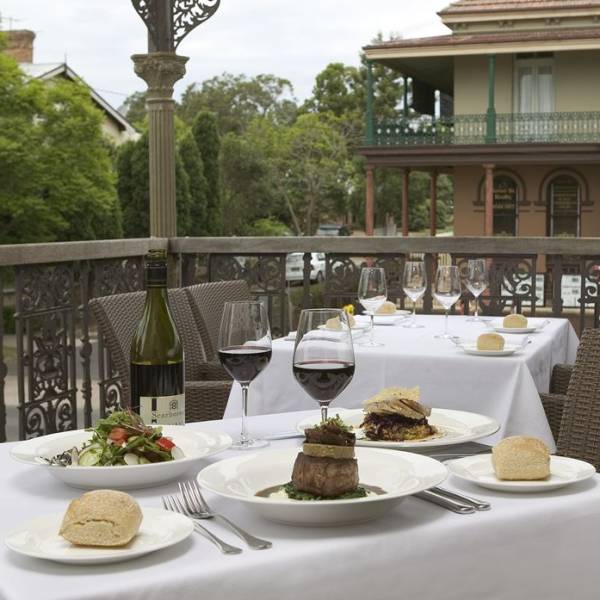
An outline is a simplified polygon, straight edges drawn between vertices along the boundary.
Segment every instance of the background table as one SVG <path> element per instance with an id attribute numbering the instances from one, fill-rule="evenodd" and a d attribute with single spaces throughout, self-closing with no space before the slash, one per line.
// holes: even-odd
<path id="1" fill-rule="evenodd" d="M 597 600 L 600 587 L 600 572 L 597 567 L 597 538 L 600 527 L 600 477 L 556 492 L 515 496 L 471 487 L 452 479 L 445 485 L 491 501 L 492 511 L 460 516 L 420 500 L 409 498 L 382 519 L 353 527 L 317 528 L 284 527 L 258 518 L 233 502 L 208 496 L 213 504 L 255 534 L 273 541 L 273 548 L 265 551 L 246 550 L 237 556 L 223 556 L 212 545 L 197 534 L 176 547 L 126 563 L 91 567 L 75 567 L 20 557 L 6 549 L 0 550 L 0 599 L 5 600 L 229 600 L 303 600 L 326 597 L 330 600 L 389 600 L 396 597 L 405 600 L 565 600 Z M 0 445 L 0 533 L 3 537 L 14 526 L 37 515 L 65 511 L 68 501 L 81 493 L 63 485 L 42 470 L 16 463 L 8 457 L 9 443 Z M 289 429 L 306 414 L 291 413 L 250 419 L 253 430 L 261 435 Z M 160 494 L 177 492 L 175 483 L 163 487 L 132 492 L 143 506 L 160 507 Z M 198 429 L 225 430 L 234 435 L 238 429 L 238 420 L 192 425 Z M 237 538 L 211 521 L 207 526 L 232 543 L 238 544 Z M 299 445 L 299 440 L 280 441 L 271 447 Z M 211 459 L 216 460 L 238 453 L 230 452 Z"/>
<path id="2" fill-rule="evenodd" d="M 420 386 L 422 401 L 429 406 L 478 412 L 494 418 L 501 423 L 501 431 L 486 440 L 491 443 L 509 435 L 528 434 L 542 438 L 554 451 L 555 445 L 538 393 L 548 391 L 552 367 L 558 363 L 574 363 L 578 341 L 575 331 L 566 319 L 553 319 L 541 332 L 531 334 L 532 343 L 522 352 L 510 357 L 480 357 L 467 355 L 449 341 L 433 338 L 434 334 L 443 331 L 443 316 L 416 316 L 425 327 L 420 329 L 409 329 L 398 326 L 375 326 L 375 338 L 386 346 L 368 349 L 359 345 L 362 338 L 358 338 L 355 344 L 356 371 L 351 383 L 332 405 L 350 408 L 361 407 L 362 401 L 388 386 Z M 250 387 L 249 414 L 255 415 L 315 408 L 316 404 L 299 386 L 292 376 L 293 342 L 281 339 L 274 342 L 271 363 Z M 468 322 L 465 317 L 450 317 L 450 333 L 473 340 L 486 329 L 481 323 Z M 241 395 L 239 386 L 234 384 L 225 415 L 229 417 L 241 415 Z M 522 336 L 510 335 L 511 340 L 522 341 Z"/>

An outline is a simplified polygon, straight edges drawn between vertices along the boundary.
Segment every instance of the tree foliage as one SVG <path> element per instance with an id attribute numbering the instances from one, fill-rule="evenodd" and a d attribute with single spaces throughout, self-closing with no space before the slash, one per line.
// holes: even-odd
<path id="1" fill-rule="evenodd" d="M 0 243 L 14 243 L 65 240 L 78 240 L 121 237 L 121 216 L 115 193 L 115 181 L 109 148 L 102 136 L 102 115 L 93 105 L 87 89 L 82 85 L 67 81 L 54 81 L 50 86 L 34 80 L 27 80 L 11 57 L 0 55 Z"/>

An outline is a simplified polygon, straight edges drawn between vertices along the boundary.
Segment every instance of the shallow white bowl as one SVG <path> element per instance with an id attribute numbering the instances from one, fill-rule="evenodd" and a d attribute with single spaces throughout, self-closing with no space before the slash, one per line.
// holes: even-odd
<path id="1" fill-rule="evenodd" d="M 385 494 L 356 499 L 313 501 L 297 501 L 288 499 L 257 497 L 256 493 L 270 487 L 290 482 L 294 462 L 298 453 L 298 447 L 265 451 L 249 455 L 244 454 L 209 465 L 198 474 L 198 483 L 204 488 L 216 494 L 242 502 L 249 509 L 270 520 L 290 525 L 319 526 L 341 525 L 366 521 L 382 516 L 409 495 L 425 490 L 440 484 L 446 477 L 448 469 L 441 463 L 428 457 L 416 454 L 366 448 L 356 448 L 360 483 L 379 487 L 385 490 Z"/>
<path id="2" fill-rule="evenodd" d="M 518 493 L 543 492 L 553 490 L 585 480 L 593 476 L 596 472 L 594 466 L 584 461 L 565 457 L 551 456 L 550 469 L 551 475 L 547 480 L 529 481 L 516 481 L 500 480 L 495 475 L 490 454 L 484 454 L 459 459 L 447 462 L 448 469 L 454 476 L 482 487 L 500 491 Z"/>
<path id="3" fill-rule="evenodd" d="M 50 458 L 73 447 L 79 447 L 91 438 L 92 432 L 81 430 L 56 433 L 18 443 L 10 449 L 10 456 L 17 461 L 42 468 L 58 479 L 73 487 L 87 489 L 109 488 L 114 489 L 132 489 L 149 487 L 165 483 L 181 476 L 200 460 L 230 447 L 232 443 L 231 437 L 224 433 L 203 432 L 180 426 L 170 426 L 164 425 L 163 430 L 164 435 L 170 437 L 184 453 L 183 458 L 168 462 L 139 465 L 102 467 L 94 466 L 88 467 L 76 466 L 64 467 L 47 465 L 39 456 Z"/>
<path id="4" fill-rule="evenodd" d="M 428 420 L 430 424 L 435 426 L 441 431 L 442 435 L 422 440 L 398 442 L 390 441 L 374 441 L 366 439 L 360 427 L 364 416 L 362 409 L 341 409 L 329 408 L 330 417 L 338 414 L 346 424 L 354 427 L 357 439 L 356 445 L 378 448 L 389 448 L 405 450 L 416 450 L 454 445 L 476 440 L 491 435 L 499 430 L 500 424 L 492 418 L 477 413 L 447 409 L 433 408 Z M 316 414 L 297 423 L 297 431 L 302 432 L 308 427 L 313 427 L 319 424 L 321 420 L 320 414 Z"/>
<path id="5" fill-rule="evenodd" d="M 82 547 L 73 545 L 57 534 L 64 514 L 55 514 L 35 518 L 8 533 L 4 543 L 12 550 L 22 555 L 61 563 L 82 565 L 114 563 L 133 559 L 179 543 L 193 533 L 193 524 L 190 519 L 182 515 L 159 509 L 143 508 L 143 518 L 138 535 L 126 546 L 113 548 L 91 547 Z"/>

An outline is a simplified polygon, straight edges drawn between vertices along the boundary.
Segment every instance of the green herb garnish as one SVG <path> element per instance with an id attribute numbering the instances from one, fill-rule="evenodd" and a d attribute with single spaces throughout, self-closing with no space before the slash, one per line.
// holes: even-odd
<path id="1" fill-rule="evenodd" d="M 355 489 L 334 497 L 325 497 L 312 494 L 308 492 L 298 490 L 291 481 L 290 482 L 281 487 L 289 498 L 294 500 L 305 501 L 339 500 L 359 498 L 366 497 L 368 493 L 365 488 L 360 486 Z"/>

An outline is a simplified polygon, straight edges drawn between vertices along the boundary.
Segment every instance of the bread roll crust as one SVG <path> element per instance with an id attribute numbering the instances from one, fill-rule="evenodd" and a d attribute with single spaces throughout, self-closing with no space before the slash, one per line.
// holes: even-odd
<path id="1" fill-rule="evenodd" d="M 112 490 L 93 490 L 71 501 L 64 516 L 59 532 L 62 537 L 75 545 L 116 547 L 128 544 L 136 536 L 142 521 L 142 512 L 137 502 L 128 494 Z"/>
<path id="2" fill-rule="evenodd" d="M 395 314 L 397 309 L 396 305 L 394 303 L 390 301 L 385 301 L 380 307 L 375 313 L 375 314 L 382 315 L 391 314 Z"/>
<path id="3" fill-rule="evenodd" d="M 506 316 L 503 320 L 503 328 L 527 328 L 528 324 L 527 318 L 520 314 L 511 314 Z"/>
<path id="4" fill-rule="evenodd" d="M 505 341 L 504 337 L 497 333 L 485 333 L 480 335 L 477 340 L 477 349 L 481 351 L 502 351 L 505 345 Z"/>
<path id="5" fill-rule="evenodd" d="M 550 452 L 547 446 L 539 439 L 527 436 L 512 436 L 500 441 L 492 450 L 492 463 L 497 478 L 503 480 L 541 480 L 550 477 Z"/>

